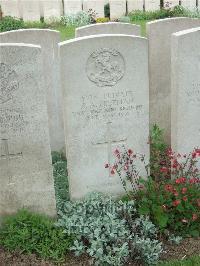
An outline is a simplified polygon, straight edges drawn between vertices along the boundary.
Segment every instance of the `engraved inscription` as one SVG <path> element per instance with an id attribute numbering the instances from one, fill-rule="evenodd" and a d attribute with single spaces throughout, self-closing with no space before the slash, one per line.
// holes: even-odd
<path id="1" fill-rule="evenodd" d="M 3 63 L 0 63 L 0 104 L 6 103 L 7 102 L 12 99 L 13 96 L 13 92 L 17 90 L 19 87 L 18 77 L 15 71 L 13 70 L 7 65 Z"/>
<path id="2" fill-rule="evenodd" d="M 190 88 L 186 90 L 187 100 L 188 103 L 200 103 L 200 83 L 193 83 L 191 87 L 192 88 Z"/>
<path id="3" fill-rule="evenodd" d="M 0 133 L 8 132 L 9 129 L 9 132 L 23 132 L 28 123 L 27 119 L 24 114 L 21 108 L 0 108 Z"/>
<path id="4" fill-rule="evenodd" d="M 101 48 L 92 53 L 88 59 L 86 69 L 87 75 L 90 81 L 94 82 L 97 86 L 101 87 L 108 86 L 114 86 L 119 80 L 123 78 L 125 71 L 125 64 L 124 59 L 120 53 L 117 50 L 109 48 Z"/>
<path id="5" fill-rule="evenodd" d="M 124 91 L 119 91 L 107 93 L 101 92 L 97 95 L 93 95 L 91 94 L 82 96 L 80 100 L 81 104 L 80 105 L 80 110 L 73 113 L 75 119 L 83 118 L 90 121 L 94 120 L 98 121 L 99 120 L 111 120 L 117 118 L 127 118 L 131 114 L 138 118 L 144 114 L 144 106 L 138 102 L 136 105 L 137 100 L 134 92 L 130 91 L 122 90 Z"/>
<path id="6" fill-rule="evenodd" d="M 108 162 L 109 166 L 111 165 L 112 153 L 112 145 L 121 144 L 126 142 L 127 138 L 122 138 L 118 140 L 114 140 L 111 135 L 111 128 L 112 122 L 109 122 L 105 125 L 107 126 L 106 135 L 106 139 L 103 141 L 102 141 L 95 143 L 94 142 L 91 144 L 99 146 L 100 145 L 107 145 Z M 109 168 L 109 177 L 111 177 L 110 170 Z"/>
<path id="7" fill-rule="evenodd" d="M 12 176 L 11 172 L 10 171 L 9 162 L 11 159 L 15 159 L 23 157 L 22 156 L 22 152 L 14 154 L 15 153 L 10 153 L 9 150 L 9 146 L 8 139 L 3 139 L 1 140 L 2 144 L 1 149 L 2 151 L 0 156 L 0 160 L 4 160 L 6 161 L 6 165 L 7 173 L 9 180 L 9 185 L 10 185 L 14 184 L 11 182 Z"/>

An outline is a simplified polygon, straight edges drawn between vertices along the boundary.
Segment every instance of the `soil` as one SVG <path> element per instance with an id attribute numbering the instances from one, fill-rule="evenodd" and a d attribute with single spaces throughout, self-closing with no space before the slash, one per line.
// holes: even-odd
<path id="1" fill-rule="evenodd" d="M 200 255 L 200 238 L 195 239 L 193 238 L 187 238 L 179 245 L 173 245 L 166 242 L 164 246 L 164 251 L 161 257 L 161 260 L 169 261 L 170 260 L 178 259 L 180 260 L 188 258 L 195 255 Z M 0 266 L 54 266 L 58 264 L 43 260 L 39 258 L 34 254 L 28 255 L 17 252 L 11 252 L 7 251 L 0 247 Z M 65 262 L 58 265 L 63 266 L 86 266 L 93 265 L 91 261 L 87 256 L 75 257 L 72 253 L 66 257 Z M 139 266 L 142 264 L 136 263 L 131 262 L 126 265 L 135 266 Z"/>

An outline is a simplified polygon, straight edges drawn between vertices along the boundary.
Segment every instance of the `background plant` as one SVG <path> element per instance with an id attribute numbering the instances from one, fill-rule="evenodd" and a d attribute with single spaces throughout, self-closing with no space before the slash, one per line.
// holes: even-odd
<path id="1" fill-rule="evenodd" d="M 156 227 L 150 222 L 148 218 L 141 217 L 137 218 L 137 212 L 133 201 L 125 202 L 120 201 L 118 202 L 114 201 L 111 197 L 96 193 L 92 193 L 82 201 L 72 202 L 66 202 L 63 212 L 59 212 L 60 217 L 58 221 L 57 226 L 64 228 L 66 233 L 75 235 L 77 237 L 72 248 L 78 256 L 83 253 L 87 253 L 92 257 L 93 257 L 98 265 L 121 265 L 131 257 L 142 260 L 151 265 L 157 261 L 162 250 L 161 243 L 156 238 Z"/>
<path id="2" fill-rule="evenodd" d="M 91 14 L 87 12 L 83 11 L 80 11 L 75 14 L 71 14 L 67 15 L 61 17 L 61 24 L 67 26 L 77 26 L 75 27 L 84 26 L 92 23 L 92 21 Z"/>
<path id="3" fill-rule="evenodd" d="M 24 24 L 23 20 L 18 19 L 8 16 L 5 17 L 0 20 L 0 30 L 1 32 L 6 31 L 16 30 L 19 29 L 24 28 Z"/>
<path id="4" fill-rule="evenodd" d="M 25 210 L 20 210 L 16 215 L 9 217 L 5 219 L 1 228 L 0 229 L 0 245 L 11 251 L 12 250 L 17 250 L 21 252 L 29 253 L 34 253 L 38 255 L 43 258 L 47 258 L 57 262 L 63 260 L 65 255 L 69 250 L 70 246 L 72 245 L 73 239 L 69 236 L 63 233 L 63 230 L 54 226 L 54 221 L 44 216 L 36 214 L 31 213 Z"/>
<path id="5" fill-rule="evenodd" d="M 61 210 L 62 209 L 65 202 L 69 200 L 69 187 L 67 173 L 67 162 L 65 157 L 63 153 L 55 152 L 53 152 L 52 155 L 53 172 L 54 180 L 55 194 L 56 196 L 57 210 Z"/>

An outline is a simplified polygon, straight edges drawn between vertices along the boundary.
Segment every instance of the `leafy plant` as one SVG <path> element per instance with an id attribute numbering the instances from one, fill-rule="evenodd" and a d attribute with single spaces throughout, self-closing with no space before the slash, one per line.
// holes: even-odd
<path id="1" fill-rule="evenodd" d="M 130 23 L 131 21 L 129 16 L 123 16 L 119 18 L 118 21 L 121 22 L 126 23 Z"/>
<path id="2" fill-rule="evenodd" d="M 98 18 L 96 19 L 96 23 L 104 23 L 109 22 L 109 18 L 105 17 L 107 18 Z"/>
<path id="3" fill-rule="evenodd" d="M 67 162 L 65 157 L 62 153 L 56 152 L 52 152 L 52 159 L 53 169 L 54 183 L 56 199 L 57 207 L 58 210 L 61 210 L 65 201 L 69 200 L 69 190 L 67 172 Z"/>
<path id="4" fill-rule="evenodd" d="M 74 242 L 72 249 L 78 255 L 86 252 L 88 254 L 93 257 L 96 263 L 100 265 L 121 265 L 128 260 L 128 258 L 133 257 L 145 261 L 151 265 L 155 263 L 159 256 L 162 250 L 161 244 L 156 239 L 156 227 L 150 222 L 148 218 L 141 217 L 137 218 L 137 213 L 134 201 L 124 202 L 121 201 L 117 202 L 111 198 L 98 193 L 92 193 L 82 201 L 70 202 L 66 202 L 64 208 L 63 212 L 59 212 L 60 217 L 56 226 L 63 228 L 65 233 L 75 235 L 77 239 Z"/>
<path id="5" fill-rule="evenodd" d="M 61 17 L 61 24 L 65 25 L 66 26 L 82 26 L 87 25 L 92 23 L 91 17 L 89 13 L 84 11 L 80 11 L 75 14 L 71 14 L 67 15 Z"/>
<path id="6" fill-rule="evenodd" d="M 110 5 L 108 2 L 104 7 L 104 11 L 105 17 L 110 19 Z"/>
<path id="7" fill-rule="evenodd" d="M 35 253 L 41 257 L 50 259 L 56 261 L 62 261 L 66 253 L 69 249 L 72 244 L 73 238 L 63 233 L 63 230 L 58 228 L 54 226 L 54 222 L 48 218 L 44 216 L 36 214 L 31 213 L 25 210 L 20 210 L 16 215 L 9 217 L 5 219 L 1 228 L 0 229 L 0 245 L 11 251 L 12 250 L 19 250 L 26 253 Z"/>
<path id="8" fill-rule="evenodd" d="M 0 32 L 7 31 L 15 30 L 19 29 L 24 28 L 24 24 L 23 20 L 18 19 L 8 16 L 5 17 L 0 20 Z"/>

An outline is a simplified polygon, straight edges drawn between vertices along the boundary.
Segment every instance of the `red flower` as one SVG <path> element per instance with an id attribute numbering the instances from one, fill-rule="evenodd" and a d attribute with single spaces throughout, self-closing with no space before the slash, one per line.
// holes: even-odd
<path id="1" fill-rule="evenodd" d="M 174 196 L 178 197 L 177 196 L 179 195 L 177 191 L 175 191 L 173 192 Z"/>
<path id="2" fill-rule="evenodd" d="M 173 186 L 169 184 L 165 185 L 165 190 L 168 191 L 172 191 L 173 190 Z"/>
<path id="3" fill-rule="evenodd" d="M 187 192 L 187 188 L 185 187 L 183 188 L 182 189 L 182 194 L 185 194 Z"/>
<path id="4" fill-rule="evenodd" d="M 180 204 L 180 200 L 176 200 L 174 201 L 173 202 L 173 206 L 175 207 L 179 205 Z"/>
<path id="5" fill-rule="evenodd" d="M 133 155 L 133 151 L 130 149 L 128 149 L 128 151 L 129 157 L 132 153 Z"/>
<path id="6" fill-rule="evenodd" d="M 105 164 L 105 168 L 109 168 L 109 164 L 107 164 L 109 163 Z"/>
<path id="7" fill-rule="evenodd" d="M 114 169 L 112 169 L 111 172 L 112 175 L 116 174 L 115 173 Z"/>
<path id="8" fill-rule="evenodd" d="M 167 167 L 163 167 L 159 170 L 163 173 L 167 173 L 168 171 Z"/>
<path id="9" fill-rule="evenodd" d="M 193 214 L 192 217 L 192 218 L 193 221 L 197 220 L 198 217 L 197 214 Z"/>
<path id="10" fill-rule="evenodd" d="M 118 155 L 120 153 L 118 149 L 117 148 L 114 152 L 115 155 Z"/>
<path id="11" fill-rule="evenodd" d="M 183 199 L 183 201 L 187 201 L 187 197 L 185 196 L 181 199 Z"/>

